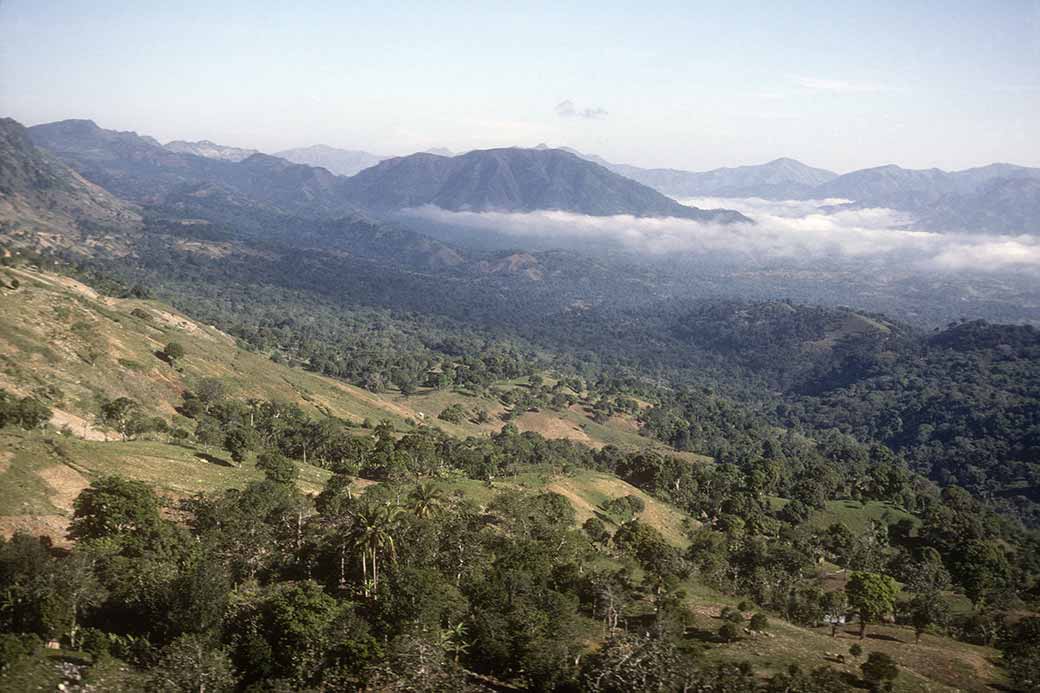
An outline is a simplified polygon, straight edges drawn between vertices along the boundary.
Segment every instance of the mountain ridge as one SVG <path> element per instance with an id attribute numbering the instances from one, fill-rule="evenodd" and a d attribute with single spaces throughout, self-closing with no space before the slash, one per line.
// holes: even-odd
<path id="1" fill-rule="evenodd" d="M 351 176 L 390 157 L 374 154 L 360 150 L 348 150 L 321 144 L 316 144 L 305 147 L 295 148 L 275 152 L 274 155 L 294 163 L 322 167 L 337 175 L 346 176 Z"/>
<path id="2" fill-rule="evenodd" d="M 527 212 L 542 210 L 557 210 L 599 216 L 626 214 L 641 216 L 676 217 L 725 223 L 751 221 L 731 210 L 702 210 L 684 206 L 648 187 L 560 149 L 499 148 L 473 151 L 454 157 L 423 153 L 389 159 L 347 180 L 347 195 L 363 207 L 386 210 L 432 205 L 451 211 L 482 211 Z"/>

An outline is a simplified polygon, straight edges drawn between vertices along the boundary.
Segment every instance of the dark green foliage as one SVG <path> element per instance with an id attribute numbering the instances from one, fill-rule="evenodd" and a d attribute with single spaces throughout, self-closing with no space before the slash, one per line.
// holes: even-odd
<path id="1" fill-rule="evenodd" d="M 1032 691 L 1040 689 L 1040 617 L 1029 616 L 1008 627 L 998 643 L 1003 655 L 1003 659 L 1013 682 L 1023 691 Z"/>
<path id="2" fill-rule="evenodd" d="M 849 607 L 858 614 L 861 626 L 860 631 L 860 638 L 864 637 L 866 625 L 871 622 L 875 622 L 894 611 L 896 595 L 898 591 L 898 587 L 893 579 L 886 575 L 862 572 L 853 572 L 846 585 Z"/>
<path id="3" fill-rule="evenodd" d="M 460 424 L 464 422 L 466 418 L 466 413 L 462 406 L 456 403 L 451 405 L 439 413 L 438 418 L 447 422 L 456 424 Z"/>
<path id="4" fill-rule="evenodd" d="M 737 625 L 731 622 L 728 622 L 719 627 L 718 633 L 719 639 L 723 642 L 734 642 L 740 639 L 740 631 Z"/>
<path id="5" fill-rule="evenodd" d="M 680 690 L 688 676 L 692 665 L 669 640 L 627 635 L 615 636 L 596 652 L 582 659 L 581 675 L 582 690 L 592 693 L 629 693 L 633 691 L 663 691 Z"/>
<path id="6" fill-rule="evenodd" d="M 184 347 L 180 342 L 172 341 L 167 343 L 161 352 L 164 358 L 172 365 L 176 364 L 176 362 L 184 357 L 186 352 Z"/>
<path id="7" fill-rule="evenodd" d="M 605 511 L 622 517 L 629 518 L 637 515 L 645 510 L 645 502 L 637 496 L 631 495 L 628 495 L 607 501 L 602 505 Z"/>
<path id="8" fill-rule="evenodd" d="M 777 674 L 770 678 L 764 689 L 765 693 L 841 693 L 854 690 L 845 680 L 840 672 L 825 666 L 818 667 L 810 672 L 806 672 L 796 665 L 791 665 L 787 671 Z"/>
<path id="9" fill-rule="evenodd" d="M 132 535 L 141 536 L 157 531 L 160 523 L 159 501 L 149 486 L 143 482 L 125 479 L 117 476 L 106 476 L 94 481 L 75 500 L 73 517 L 69 530 L 69 536 L 77 540 L 113 538 L 124 538 Z"/>
<path id="10" fill-rule="evenodd" d="M 153 690 L 174 693 L 185 691 L 230 691 L 234 686 L 235 678 L 231 663 L 224 648 L 215 646 L 213 642 L 195 635 L 185 635 L 172 642 L 162 650 L 159 663 L 152 669 L 151 686 Z"/>
<path id="11" fill-rule="evenodd" d="M 100 408 L 100 416 L 102 423 L 116 430 L 126 438 L 131 437 L 139 427 L 139 403 L 129 397 L 120 397 L 115 399 L 104 401 Z"/>
<path id="12" fill-rule="evenodd" d="M 42 644 L 38 638 L 30 634 L 19 634 L 8 632 L 0 633 L 0 673 L 5 671 L 19 660 L 34 653 Z"/>
<path id="13" fill-rule="evenodd" d="M 905 608 L 910 622 L 914 628 L 916 641 L 920 642 L 920 636 L 932 626 L 940 627 L 945 626 L 949 619 L 949 606 L 944 597 L 937 591 L 917 593 Z"/>
<path id="14" fill-rule="evenodd" d="M 43 402 L 33 397 L 28 396 L 17 399 L 0 388 L 0 428 L 9 425 L 16 425 L 28 431 L 42 427 L 49 421 L 52 415 L 51 409 Z"/>
<path id="15" fill-rule="evenodd" d="M 891 690 L 895 680 L 899 674 L 899 669 L 896 663 L 889 655 L 879 652 L 871 652 L 865 662 L 861 666 L 863 677 L 872 690 Z"/>
<path id="16" fill-rule="evenodd" d="M 645 570 L 661 576 L 681 576 L 686 570 L 685 563 L 679 551 L 667 543 L 657 529 L 633 519 L 623 524 L 613 536 L 613 543 L 622 551 L 637 559 Z"/>
<path id="17" fill-rule="evenodd" d="M 240 465 L 245 461 L 247 453 L 255 446 L 255 438 L 250 430 L 241 426 L 233 426 L 226 431 L 224 435 L 223 444 L 224 449 L 229 452 L 233 461 Z M 204 433 L 202 437 L 206 438 L 208 434 Z"/>
<path id="18" fill-rule="evenodd" d="M 600 545 L 605 545 L 611 540 L 611 535 L 606 526 L 599 518 L 593 517 L 585 521 L 583 528 L 586 534 L 593 543 Z"/>

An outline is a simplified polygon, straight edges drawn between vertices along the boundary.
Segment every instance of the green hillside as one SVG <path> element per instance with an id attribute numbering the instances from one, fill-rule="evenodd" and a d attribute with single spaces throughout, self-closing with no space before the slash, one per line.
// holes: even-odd
<path id="1" fill-rule="evenodd" d="M 445 456 L 431 483 L 459 514 L 473 507 L 487 543 L 500 533 L 516 537 L 526 523 L 543 521 L 523 514 L 554 497 L 569 506 L 567 533 L 544 527 L 559 551 L 585 535 L 587 523 L 601 522 L 608 541 L 580 560 L 586 570 L 627 575 L 633 587 L 622 613 L 633 628 L 656 622 L 663 593 L 678 599 L 684 624 L 675 641 L 711 665 L 750 662 L 758 682 L 783 675 L 794 664 L 808 671 L 825 665 L 850 681 L 859 681 L 859 662 L 848 656 L 848 646 L 860 642 L 853 626 L 832 638 L 828 629 L 787 617 L 776 594 L 763 600 L 771 624 L 766 633 L 740 632 L 732 643 L 720 638 L 723 608 L 747 602 L 742 624 L 756 611 L 752 592 L 765 589 L 758 571 L 741 577 L 711 576 L 703 532 L 726 538 L 733 576 L 741 574 L 743 521 L 729 519 L 732 506 L 774 541 L 779 534 L 768 523 L 789 520 L 788 498 L 763 494 L 759 510 L 743 486 L 731 486 L 708 457 L 670 449 L 641 435 L 636 416 L 651 405 L 633 398 L 626 411 L 598 412 L 595 393 L 568 391 L 577 401 L 558 408 L 531 403 L 538 387 L 558 385 L 552 373 L 495 383 L 480 394 L 463 389 L 420 388 L 408 396 L 396 391 L 376 393 L 277 362 L 265 354 L 243 349 L 228 334 L 194 321 L 154 300 L 106 297 L 67 276 L 25 268 L 0 268 L 0 388 L 17 397 L 33 396 L 52 408 L 51 424 L 43 430 L 4 429 L 0 434 L 0 530 L 7 537 L 21 530 L 67 547 L 73 501 L 92 484 L 112 475 L 143 482 L 161 499 L 165 521 L 178 524 L 187 517 L 180 502 L 203 495 L 215 503 L 227 489 L 250 490 L 268 474 L 257 466 L 259 450 L 249 451 L 239 463 L 219 444 L 205 444 L 192 433 L 200 419 L 182 409 L 186 396 L 208 380 L 223 383 L 228 401 L 283 401 L 295 404 L 312 421 L 338 421 L 356 440 L 379 440 L 386 430 L 404 447 L 388 452 L 390 461 Z M 874 623 L 863 649 L 890 655 L 900 672 L 894 691 L 985 691 L 1007 682 L 996 649 L 955 641 L 930 628 L 918 644 L 911 626 Z M 843 524 L 857 537 L 876 524 L 891 526 L 906 519 L 919 533 L 923 520 L 892 499 L 832 497 L 807 515 L 803 528 L 820 539 L 833 524 Z M 401 480 L 383 458 L 377 441 L 348 484 L 352 495 L 400 501 L 416 476 Z M 102 420 L 102 405 L 122 396 L 137 401 L 143 415 L 162 418 L 168 431 L 146 433 L 129 440 Z M 53 654 L 27 660 L 0 677 L 0 684 L 35 685 L 54 678 Z M 295 460 L 295 489 L 312 505 L 334 475 L 333 470 Z M 587 614 L 576 616 L 574 637 L 592 654 L 609 644 L 598 622 Z M 802 588 L 843 589 L 830 556 L 815 576 L 803 566 Z M 452 455 L 487 454 L 497 458 L 498 471 L 485 477 Z M 630 532 L 633 526 L 643 527 L 654 557 L 609 538 Z M 135 679 L 133 672 L 106 668 L 100 661 L 89 668 L 102 686 Z M 965 596 L 947 591 L 948 599 L 965 618 L 973 612 Z M 182 344 L 184 355 L 171 359 L 161 353 L 170 342 Z M 452 422 L 439 417 L 450 407 L 463 413 Z M 515 674 L 509 685 L 527 686 L 525 676 Z M 686 567 L 671 574 L 668 561 L 681 561 Z M 367 426 L 386 421 L 383 434 Z M 189 433 L 179 439 L 169 431 L 180 428 Z M 768 561 L 768 552 L 752 560 Z"/>

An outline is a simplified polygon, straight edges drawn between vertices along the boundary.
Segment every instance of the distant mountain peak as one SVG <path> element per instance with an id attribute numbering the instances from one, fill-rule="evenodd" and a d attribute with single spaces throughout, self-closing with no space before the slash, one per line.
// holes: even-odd
<path id="1" fill-rule="evenodd" d="M 179 153 L 190 154 L 207 158 L 229 161 L 242 161 L 258 153 L 258 150 L 219 145 L 209 140 L 205 139 L 193 142 L 178 140 L 172 141 L 163 145 L 165 149 Z"/>
<path id="2" fill-rule="evenodd" d="M 314 144 L 309 146 L 277 152 L 273 155 L 294 163 L 324 168 L 337 175 L 344 176 L 351 176 L 388 158 L 364 151 L 342 149 L 324 144 Z"/>
<path id="3" fill-rule="evenodd" d="M 682 205 L 654 190 L 562 149 L 504 147 L 473 151 L 451 158 L 422 153 L 387 160 L 351 178 L 347 184 L 347 194 L 364 207 L 387 210 L 433 205 L 451 211 L 486 211 L 523 212 L 555 210 L 598 216 L 625 214 L 643 217 L 679 217 L 706 221 L 731 222 L 750 221 L 738 213 L 727 210 L 706 211 Z"/>

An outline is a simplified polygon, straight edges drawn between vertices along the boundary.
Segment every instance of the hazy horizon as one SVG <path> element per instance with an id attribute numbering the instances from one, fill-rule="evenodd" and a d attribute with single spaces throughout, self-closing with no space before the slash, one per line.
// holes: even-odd
<path id="1" fill-rule="evenodd" d="M 175 10 L 108 2 L 32 3 L 16 0 L 0 3 L 0 97 L 5 113 L 27 125 L 71 118 L 90 118 L 102 127 L 148 134 L 160 140 L 202 140 L 271 152 L 318 144 L 394 156 L 441 146 L 456 151 L 504 146 L 568 146 L 616 163 L 695 170 L 760 163 L 784 157 L 840 172 L 893 163 L 908 168 L 962 169 L 998 162 L 1040 166 L 1034 114 L 1040 111 L 1040 2 L 880 4 L 864 10 L 800 3 L 797 10 L 741 4 L 694 10 L 680 3 L 661 3 L 655 11 L 636 14 L 609 3 L 586 7 L 526 6 L 522 9 L 494 9 L 447 2 L 436 9 L 359 3 L 346 8 L 285 8 L 267 3 L 192 4 Z"/>

